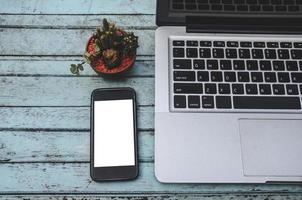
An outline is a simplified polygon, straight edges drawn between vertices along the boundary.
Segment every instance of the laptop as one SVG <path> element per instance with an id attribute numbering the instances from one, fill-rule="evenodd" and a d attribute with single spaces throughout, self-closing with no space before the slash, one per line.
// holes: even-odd
<path id="1" fill-rule="evenodd" d="M 302 182 L 302 22 L 302 0 L 157 0 L 157 28 L 155 36 L 155 174 L 159 182 L 170 183 L 261 183 Z"/>

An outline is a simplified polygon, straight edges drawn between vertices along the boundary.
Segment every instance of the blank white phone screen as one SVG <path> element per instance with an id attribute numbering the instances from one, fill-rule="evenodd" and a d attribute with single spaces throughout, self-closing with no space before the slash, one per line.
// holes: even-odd
<path id="1" fill-rule="evenodd" d="M 126 99 L 124 100 L 114 100 L 94 101 L 94 167 L 103 167 L 126 166 L 134 166 L 135 164 L 134 132 L 133 113 L 133 99 Z"/>

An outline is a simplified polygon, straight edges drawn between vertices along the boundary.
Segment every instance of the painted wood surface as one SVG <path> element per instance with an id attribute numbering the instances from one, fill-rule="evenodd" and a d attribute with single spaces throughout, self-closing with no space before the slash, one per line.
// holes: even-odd
<path id="1" fill-rule="evenodd" d="M 68 76 L 75 77 L 70 72 L 69 68 L 70 64 L 76 63 L 80 62 L 81 57 L 62 57 L 61 59 L 57 57 L 44 58 L 39 58 L 27 57 L 22 59 L 9 57 L 9 58 L 0 58 L 0 62 L 1 76 L 62 76 L 66 77 Z M 133 67 L 123 76 L 132 77 L 154 77 L 154 62 L 153 57 L 138 57 L 138 58 Z M 83 76 L 92 76 L 96 77 L 97 75 L 94 71 L 89 65 L 85 65 L 84 71 L 80 73 Z"/>
<path id="2" fill-rule="evenodd" d="M 0 199 L 159 199 L 268 199 L 302 199 L 302 185 L 291 185 L 283 184 L 277 185 L 233 184 L 162 184 L 156 181 L 154 174 L 154 44 L 155 16 L 155 0 L 26 0 L 0 0 L 0 179 Z M 138 115 L 140 175 L 136 181 L 101 183 L 92 182 L 89 176 L 89 106 L 90 94 L 93 89 L 102 87 L 126 86 L 135 87 L 138 95 Z M 72 76 L 69 72 L 69 64 L 80 61 L 87 38 L 104 17 L 116 22 L 123 27 L 129 30 L 133 30 L 140 38 L 140 47 L 138 51 L 138 60 L 133 69 L 126 74 L 124 78 L 117 80 L 100 78 L 87 66 L 81 77 Z"/>
<path id="3" fill-rule="evenodd" d="M 140 164 L 139 177 L 134 181 L 127 181 L 105 182 L 98 183 L 91 180 L 89 174 L 89 163 L 8 163 L 0 164 L 0 171 L 1 178 L 0 187 L 0 192 L 5 193 L 14 193 L 22 191 L 24 193 L 28 192 L 33 193 L 45 192 L 46 193 L 78 193 L 76 192 L 85 193 L 140 193 L 138 194 L 147 193 L 216 193 L 272 193 L 276 192 L 280 193 L 285 192 L 302 193 L 302 185 L 277 185 L 246 184 L 242 185 L 238 184 L 164 184 L 157 181 L 154 175 L 154 164 L 142 162 Z"/>
<path id="4" fill-rule="evenodd" d="M 41 29 L 35 28 L 31 29 L 21 28 L 0 28 L 0 55 L 25 55 L 29 56 L 34 55 L 62 55 L 66 56 L 71 55 L 83 55 L 85 50 L 85 46 L 88 39 L 91 35 L 95 28 L 89 29 Z M 139 38 L 140 43 L 137 52 L 138 55 L 154 55 L 154 30 L 132 30 Z M 12 44 L 12 38 L 14 42 Z"/>
<path id="5" fill-rule="evenodd" d="M 287 193 L 273 194 L 237 194 L 210 194 L 212 195 L 206 194 L 173 194 L 175 193 L 169 194 L 143 194 L 139 195 L 135 194 L 128 195 L 130 194 L 100 195 L 51 195 L 51 197 L 47 195 L 20 195 L 0 196 L 0 199 L 11 200 L 18 199 L 25 200 L 23 199 L 30 200 L 42 200 L 50 198 L 50 199 L 55 200 L 63 199 L 66 200 L 85 200 L 89 199 L 96 200 L 149 200 L 147 199 L 154 200 L 201 200 L 199 199 L 206 200 L 249 200 L 253 199 L 270 200 L 301 200 L 302 196 L 298 194 L 291 194 L 290 197 Z"/>
<path id="6" fill-rule="evenodd" d="M 130 14 L 155 14 L 155 0 L 113 0 L 115 1 L 107 0 L 50 0 L 46 1 L 42 0 L 29 0 L 25 1 L 21 0 L 0 0 L 0 13 L 7 14 L 7 13 L 12 14 L 66 14 L 71 15 L 79 14 L 77 15 L 86 14 Z"/>
<path id="7" fill-rule="evenodd" d="M 0 162 L 51 162 L 89 162 L 90 156 L 89 148 L 90 142 L 90 131 L 65 131 L 51 130 L 43 131 L 38 129 L 35 131 L 0 131 Z M 144 162 L 153 162 L 154 158 L 153 151 L 154 153 L 154 137 L 153 132 L 147 131 L 139 131 L 139 161 Z"/>

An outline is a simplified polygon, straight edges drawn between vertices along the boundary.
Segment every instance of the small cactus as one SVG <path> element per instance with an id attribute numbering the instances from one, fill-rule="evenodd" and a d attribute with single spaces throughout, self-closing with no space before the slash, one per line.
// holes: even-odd
<path id="1" fill-rule="evenodd" d="M 98 59 L 102 59 L 106 67 L 109 69 L 119 66 L 123 58 L 130 57 L 134 56 L 138 47 L 138 37 L 131 32 L 127 32 L 120 28 L 117 28 L 114 23 L 110 23 L 104 18 L 102 27 L 96 29 L 92 36 L 93 38 L 93 52 L 85 52 L 84 56 L 84 61 L 79 64 L 72 64 L 70 70 L 74 74 L 79 75 L 79 71 L 83 71 L 83 64 L 86 63 L 91 64 L 94 60 Z"/>

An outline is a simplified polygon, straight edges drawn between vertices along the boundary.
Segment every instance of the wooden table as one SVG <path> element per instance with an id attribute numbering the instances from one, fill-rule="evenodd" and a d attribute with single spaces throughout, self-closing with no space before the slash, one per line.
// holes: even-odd
<path id="1" fill-rule="evenodd" d="M 71 198 L 130 199 L 246 199 L 256 198 L 261 199 L 302 199 L 302 185 L 220 184 L 162 184 L 156 181 L 154 174 L 154 60 L 155 0 L 0 0 L 0 126 L 0 199 L 41 199 L 53 197 L 53 199 Z M 139 162 L 140 168 L 140 175 L 136 181 L 96 183 L 91 180 L 89 174 L 89 108 L 91 91 L 96 88 L 116 86 L 129 86 L 136 89 L 138 96 Z M 117 80 L 110 80 L 99 77 L 87 66 L 81 76 L 72 76 L 69 71 L 69 64 L 80 61 L 87 38 L 100 23 L 104 17 L 116 22 L 127 29 L 132 30 L 139 36 L 140 42 L 139 54 L 134 68 L 121 79 Z"/>

